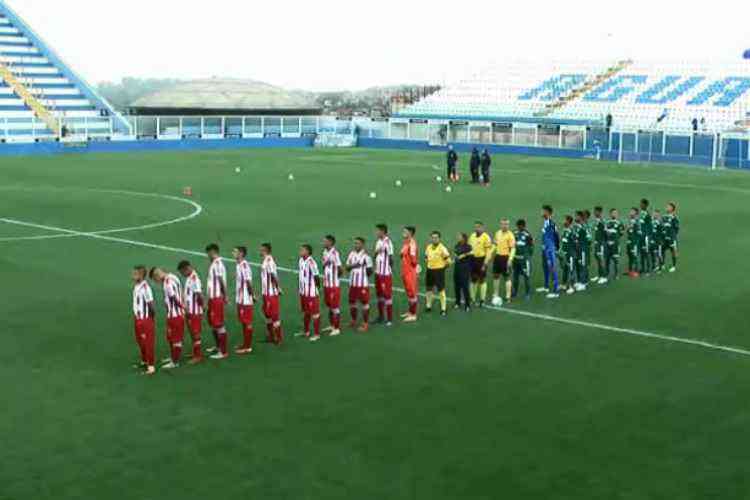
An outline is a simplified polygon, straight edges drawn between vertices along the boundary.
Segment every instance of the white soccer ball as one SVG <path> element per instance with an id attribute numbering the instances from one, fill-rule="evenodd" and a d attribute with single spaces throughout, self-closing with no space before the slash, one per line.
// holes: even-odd
<path id="1" fill-rule="evenodd" d="M 453 190 L 451 186 L 446 186 L 445 190 L 447 193 L 451 193 Z"/>
<path id="2" fill-rule="evenodd" d="M 443 180 L 444 179 L 440 176 L 437 176 L 436 179 L 437 182 L 442 182 Z"/>
<path id="3" fill-rule="evenodd" d="M 241 169 L 240 167 L 236 167 L 235 170 L 235 171 L 237 174 L 241 173 Z"/>
<path id="4" fill-rule="evenodd" d="M 496 307 L 500 307 L 503 305 L 503 301 L 502 298 L 498 297 L 493 297 L 491 304 Z"/>
<path id="5" fill-rule="evenodd" d="M 369 196 L 371 200 L 372 199 L 376 199 L 377 198 L 377 194 L 375 192 L 371 192 Z"/>
<path id="6" fill-rule="evenodd" d="M 288 178 L 290 182 L 291 181 L 295 181 L 293 180 L 295 179 L 293 174 L 289 174 Z"/>
<path id="7" fill-rule="evenodd" d="M 395 186 L 398 187 L 402 187 L 402 185 L 403 185 L 401 180 L 396 180 L 395 182 Z"/>

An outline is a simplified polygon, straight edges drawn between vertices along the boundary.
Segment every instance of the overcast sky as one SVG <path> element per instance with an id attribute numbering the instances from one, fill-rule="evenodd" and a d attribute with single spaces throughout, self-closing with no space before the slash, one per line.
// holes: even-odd
<path id="1" fill-rule="evenodd" d="M 302 1 L 282 0 L 212 0 L 204 3 L 193 0 L 6 0 L 70 65 L 92 83 L 128 76 L 190 78 L 218 76 L 256 79 L 287 87 L 313 90 L 358 89 L 376 85 L 403 83 L 438 83 L 451 80 L 474 68 L 505 59 L 610 60 L 625 56 L 672 61 L 725 59 L 738 61 L 744 49 L 750 48 L 750 3 L 745 0 L 702 2 L 667 0 L 631 0 L 617 3 L 592 0 L 547 1 L 501 0 L 488 1 L 384 0 L 373 2 L 333 0 Z"/>

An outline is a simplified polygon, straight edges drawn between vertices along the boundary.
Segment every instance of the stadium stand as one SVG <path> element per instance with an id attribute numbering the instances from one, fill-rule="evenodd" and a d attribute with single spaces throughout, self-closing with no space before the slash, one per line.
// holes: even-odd
<path id="1" fill-rule="evenodd" d="M 610 114 L 615 125 L 624 130 L 658 129 L 668 131 L 692 131 L 694 118 L 700 123 L 701 132 L 718 133 L 745 127 L 748 119 L 747 110 L 750 103 L 750 67 L 746 63 L 674 64 L 640 63 L 629 60 L 619 60 L 607 64 L 585 63 L 547 63 L 535 66 L 525 63 L 495 67 L 452 85 L 447 85 L 440 91 L 399 112 L 400 117 L 445 119 L 456 118 L 463 119 L 589 125 L 602 125 Z"/>
<path id="2" fill-rule="evenodd" d="M 79 135 L 90 137 L 110 137 L 116 129 L 125 133 L 131 128 L 128 122 L 121 116 L 85 82 L 73 72 L 47 44 L 14 12 L 4 2 L 0 1 L 0 140 L 7 142 L 52 139 L 62 136 L 75 137 Z"/>

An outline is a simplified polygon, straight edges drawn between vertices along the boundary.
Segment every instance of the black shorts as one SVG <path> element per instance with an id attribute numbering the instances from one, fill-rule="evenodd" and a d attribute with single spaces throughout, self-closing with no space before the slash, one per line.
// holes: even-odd
<path id="1" fill-rule="evenodd" d="M 493 262 L 493 275 L 501 275 L 505 277 L 509 277 L 509 257 L 507 256 L 496 255 Z"/>
<path id="2" fill-rule="evenodd" d="M 515 275 L 520 276 L 525 276 L 530 277 L 531 273 L 531 270 L 530 266 L 531 264 L 529 260 L 516 258 L 513 262 L 513 271 Z"/>
<path id="3" fill-rule="evenodd" d="M 477 281 L 482 280 L 486 278 L 486 269 L 484 269 L 485 263 L 485 257 L 471 257 L 471 277 L 473 281 Z"/>
<path id="4" fill-rule="evenodd" d="M 446 286 L 445 282 L 446 278 L 446 269 L 445 268 L 441 269 L 427 269 L 426 274 L 426 287 L 428 291 L 433 291 L 431 290 L 436 289 L 441 292 L 445 290 Z"/>

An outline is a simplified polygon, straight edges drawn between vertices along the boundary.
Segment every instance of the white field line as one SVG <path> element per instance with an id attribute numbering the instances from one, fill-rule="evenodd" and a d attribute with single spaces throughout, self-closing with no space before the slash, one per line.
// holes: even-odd
<path id="1" fill-rule="evenodd" d="M 490 306 L 488 308 L 502 313 L 534 319 L 574 326 L 611 333 L 641 337 L 686 345 L 745 356 L 750 356 L 750 350 L 713 343 L 707 341 L 684 338 L 633 329 L 623 328 L 602 324 L 512 309 Z M 54 231 L 74 236 L 86 237 L 99 240 L 187 255 L 205 257 L 205 253 L 201 252 L 134 240 L 94 233 L 81 232 L 75 230 L 4 218 L 0 218 L 0 222 L 50 231 Z M 297 274 L 296 270 L 280 267 L 280 271 Z M 223 258 L 228 262 L 233 262 L 232 258 Z M 403 293 L 404 289 L 396 288 L 396 291 Z M 252 266 L 259 267 L 254 262 Z"/>
<path id="2" fill-rule="evenodd" d="M 21 237 L 8 237 L 0 238 L 0 242 L 29 241 L 43 240 L 76 237 L 86 235 L 101 235 L 114 234 L 132 231 L 152 229 L 187 221 L 199 216 L 202 212 L 203 208 L 200 204 L 188 199 L 174 196 L 155 193 L 147 193 L 119 190 L 87 189 L 84 191 L 109 194 L 116 194 L 141 197 L 149 197 L 180 202 L 191 206 L 193 210 L 190 214 L 169 220 L 143 225 L 88 232 L 84 234 L 65 233 L 49 235 L 44 235 Z M 53 231 L 61 232 L 53 229 Z"/>

